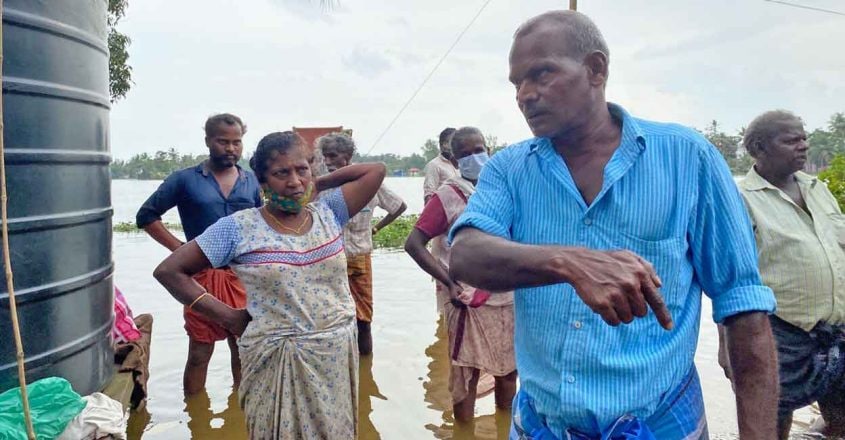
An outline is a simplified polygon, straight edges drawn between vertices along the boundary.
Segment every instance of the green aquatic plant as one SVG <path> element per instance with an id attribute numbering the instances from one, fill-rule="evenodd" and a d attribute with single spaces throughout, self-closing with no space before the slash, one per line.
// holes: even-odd
<path id="1" fill-rule="evenodd" d="M 135 222 L 119 222 L 114 224 L 113 225 L 113 232 L 124 233 L 140 233 L 144 230 L 137 228 Z M 178 223 L 167 223 L 163 223 L 167 229 L 171 231 L 182 231 L 182 225 Z"/>
<path id="2" fill-rule="evenodd" d="M 818 174 L 818 177 L 826 183 L 829 189 L 836 199 L 841 209 L 845 212 L 845 155 L 841 154 L 837 154 L 832 160 L 829 167 Z"/>
<path id="3" fill-rule="evenodd" d="M 416 223 L 419 217 L 418 215 L 407 215 L 398 218 L 393 222 L 381 230 L 377 234 L 373 236 L 373 244 L 375 248 L 403 248 L 405 241 Z M 377 224 L 380 219 L 373 219 L 373 226 Z"/>
<path id="4" fill-rule="evenodd" d="M 407 215 L 396 219 L 395 221 L 380 231 L 373 238 L 373 243 L 375 248 L 393 249 L 403 249 L 404 243 L 417 221 L 419 215 Z M 135 222 L 118 222 L 113 225 L 113 231 L 117 233 L 140 233 L 144 231 L 137 228 Z M 182 226 L 178 223 L 166 223 L 164 224 L 170 231 L 182 231 Z M 373 225 L 377 224 L 380 219 L 373 219 Z"/>

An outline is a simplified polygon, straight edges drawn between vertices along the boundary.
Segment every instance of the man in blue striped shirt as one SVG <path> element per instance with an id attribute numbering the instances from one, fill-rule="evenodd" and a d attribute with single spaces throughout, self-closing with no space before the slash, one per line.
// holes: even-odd
<path id="1" fill-rule="evenodd" d="M 651 122 L 631 117 L 623 108 L 605 101 L 609 51 L 599 30 L 585 15 L 568 11 L 547 13 L 530 20 L 516 31 L 510 55 L 510 79 L 516 88 L 517 102 L 536 138 L 516 144 L 495 155 L 484 169 L 467 209 L 452 230 L 451 276 L 477 287 L 500 291 L 515 289 L 516 353 L 522 388 L 515 399 L 512 438 L 575 439 L 614 438 L 700 439 L 708 437 L 700 386 L 693 362 L 699 327 L 702 290 L 713 300 L 713 319 L 726 325 L 735 377 L 740 437 L 744 439 L 776 439 L 777 375 L 774 344 L 767 316 L 776 307 L 772 291 L 761 284 L 751 226 L 730 172 L 717 150 L 696 132 L 677 125 Z"/>

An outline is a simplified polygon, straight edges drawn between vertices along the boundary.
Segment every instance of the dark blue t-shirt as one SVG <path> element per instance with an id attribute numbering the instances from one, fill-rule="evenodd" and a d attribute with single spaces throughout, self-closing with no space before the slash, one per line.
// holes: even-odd
<path id="1" fill-rule="evenodd" d="M 142 228 L 157 220 L 172 207 L 177 207 L 187 241 L 192 240 L 219 219 L 240 210 L 262 206 L 260 186 L 253 172 L 238 167 L 239 176 L 228 197 L 225 199 L 216 180 L 204 162 L 196 166 L 176 171 L 166 178 L 159 187 L 146 201 L 139 210 L 136 216 L 137 227 Z"/>

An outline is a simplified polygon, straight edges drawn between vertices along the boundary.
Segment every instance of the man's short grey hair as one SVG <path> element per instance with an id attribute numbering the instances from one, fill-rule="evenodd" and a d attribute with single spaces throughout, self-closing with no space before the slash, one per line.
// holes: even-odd
<path id="1" fill-rule="evenodd" d="M 354 141 L 350 136 L 344 133 L 331 133 L 320 137 L 317 141 L 318 148 L 321 152 L 330 148 L 335 149 L 342 154 L 348 154 L 350 157 L 354 155 L 356 148 Z"/>
<path id="2" fill-rule="evenodd" d="M 750 155 L 756 158 L 760 150 L 760 146 L 768 144 L 780 133 L 783 128 L 784 124 L 798 122 L 803 125 L 803 121 L 792 112 L 785 110 L 772 110 L 764 113 L 753 119 L 746 129 L 743 138 L 743 146 Z"/>
<path id="3" fill-rule="evenodd" d="M 528 34 L 535 30 L 544 26 L 552 26 L 560 28 L 566 32 L 565 39 L 567 46 L 566 51 L 567 55 L 579 61 L 591 53 L 598 51 L 603 53 L 610 59 L 609 49 L 605 40 L 599 29 L 589 17 L 576 11 L 562 10 L 558 11 L 550 11 L 530 19 L 521 25 L 514 34 L 514 38 Z"/>
<path id="4" fill-rule="evenodd" d="M 478 128 L 470 126 L 458 128 L 451 137 L 450 146 L 454 154 L 455 149 L 461 145 L 466 139 L 474 135 L 479 135 L 483 140 L 484 136 Z M 486 139 L 485 142 L 486 145 Z"/>

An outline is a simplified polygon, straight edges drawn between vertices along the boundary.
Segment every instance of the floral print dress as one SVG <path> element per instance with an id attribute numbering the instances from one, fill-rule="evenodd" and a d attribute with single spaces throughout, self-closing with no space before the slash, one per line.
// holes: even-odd
<path id="1" fill-rule="evenodd" d="M 247 310 L 253 318 L 238 342 L 242 366 L 242 379 L 239 389 L 240 401 L 246 415 L 249 437 L 255 439 L 356 438 L 357 423 L 358 363 L 354 302 L 349 292 L 342 229 L 350 217 L 341 190 L 336 188 L 321 194 L 319 200 L 307 205 L 314 221 L 310 231 L 300 237 L 277 232 L 268 225 L 258 209 L 243 210 L 220 220 L 195 240 L 214 267 L 229 265 L 239 277 L 247 290 Z"/>

